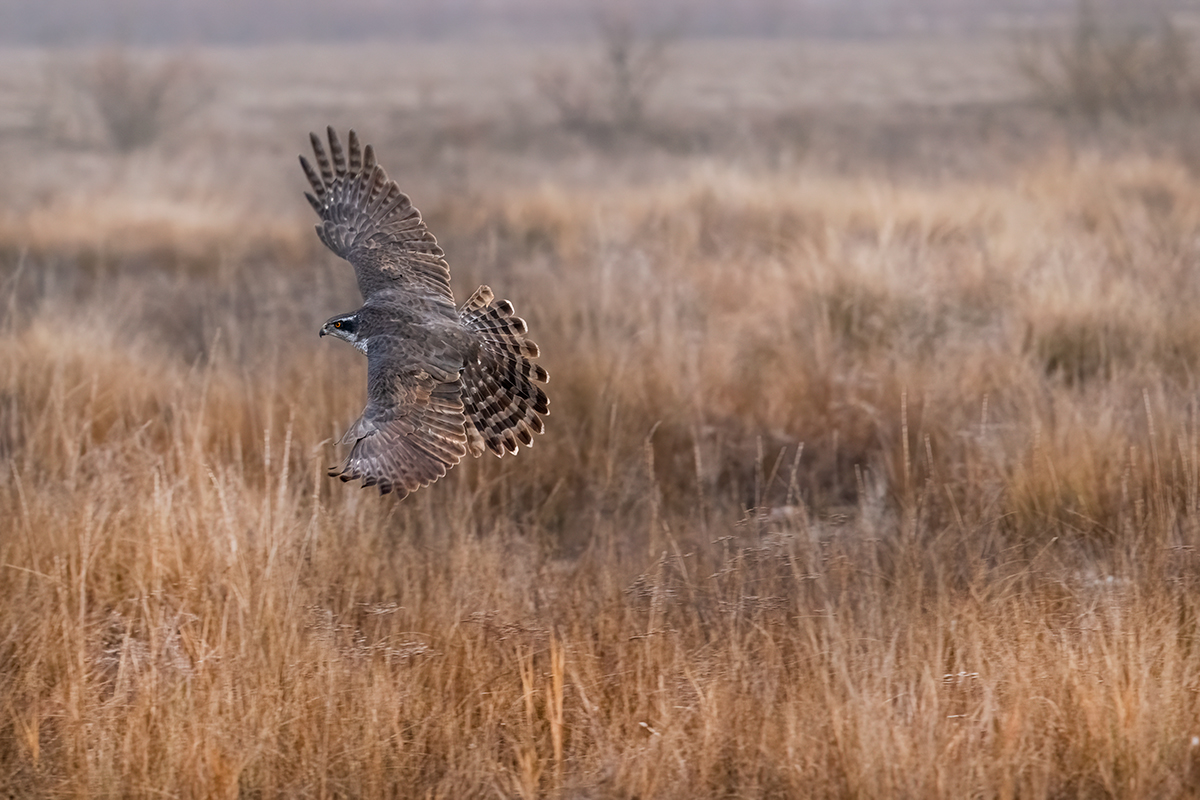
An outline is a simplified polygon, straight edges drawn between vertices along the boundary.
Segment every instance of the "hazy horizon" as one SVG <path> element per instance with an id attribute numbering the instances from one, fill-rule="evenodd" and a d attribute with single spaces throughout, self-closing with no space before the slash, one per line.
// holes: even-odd
<path id="1" fill-rule="evenodd" d="M 573 39 L 590 37 L 599 14 L 626 13 L 645 26 L 669 29 L 683 36 L 779 36 L 864 37 L 923 34 L 969 34 L 1052 23 L 1073 13 L 1076 0 L 744 0 L 733 5 L 715 0 L 679 0 L 661 5 L 633 0 L 617 5 L 587 0 L 452 0 L 432 6 L 407 0 L 350 0 L 335 7 L 312 0 L 258 0 L 250 4 L 225 0 L 180 0 L 168 4 L 153 0 L 51 0 L 34 4 L 24 0 L 0 0 L 0 43 L 12 45 L 67 46 L 118 42 L 142 45 L 187 44 L 247 44 L 292 41 L 339 41 L 365 39 L 441 40 L 471 38 L 532 39 Z M 1104 10 L 1149 19 L 1161 11 L 1196 11 L 1196 0 L 1161 0 L 1132 8 L 1115 0 L 1092 3 Z"/>

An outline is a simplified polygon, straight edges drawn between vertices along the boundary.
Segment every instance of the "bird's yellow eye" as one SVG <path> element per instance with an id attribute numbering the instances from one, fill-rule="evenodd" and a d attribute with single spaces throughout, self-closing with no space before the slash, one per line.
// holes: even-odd
<path id="1" fill-rule="evenodd" d="M 342 321 L 338 321 L 334 323 L 334 327 L 339 328 L 343 327 L 342 326 Z"/>

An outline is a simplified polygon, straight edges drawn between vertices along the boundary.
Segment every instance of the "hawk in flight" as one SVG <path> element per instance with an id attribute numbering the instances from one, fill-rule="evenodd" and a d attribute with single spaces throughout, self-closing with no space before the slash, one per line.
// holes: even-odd
<path id="1" fill-rule="evenodd" d="M 316 168 L 302 155 L 299 160 L 313 191 L 305 195 L 321 219 L 315 230 L 323 243 L 353 266 L 364 303 L 356 312 L 331 317 L 319 331 L 348 341 L 367 356 L 367 403 L 362 414 L 341 440 L 352 449 L 343 465 L 329 472 L 343 481 L 361 479 L 363 486 L 378 486 L 382 495 L 394 491 L 401 497 L 440 478 L 468 452 L 479 457 L 486 447 L 499 456 L 532 444 L 532 435 L 544 431 L 542 417 L 548 413 L 547 372 L 532 361 L 539 347 L 525 336 L 528 328 L 507 300 L 496 301 L 490 287 L 480 286 L 461 307 L 455 308 L 444 254 L 411 201 L 376 162 L 372 146 L 362 148 L 353 129 L 345 150 L 332 127 L 328 129 L 328 153 L 318 135 L 311 134 Z"/>

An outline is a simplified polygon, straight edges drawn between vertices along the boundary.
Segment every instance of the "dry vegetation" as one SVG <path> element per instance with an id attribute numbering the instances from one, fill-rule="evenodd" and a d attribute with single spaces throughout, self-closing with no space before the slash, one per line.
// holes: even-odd
<path id="1" fill-rule="evenodd" d="M 0 223 L 0 796 L 155 797 L 1174 797 L 1200 792 L 1200 319 L 1200 182 L 1166 149 L 1122 147 L 1106 154 L 1017 138 L 1027 127 L 952 128 L 944 163 L 973 163 L 959 174 L 928 174 L 892 153 L 819 151 L 820 130 L 805 138 L 804 157 L 782 159 L 790 110 L 701 151 L 595 152 L 535 116 L 463 112 L 437 78 L 381 115 L 315 82 L 306 91 L 268 78 L 284 56 L 250 53 L 252 80 L 223 90 L 205 123 L 131 156 L 43 143 L 34 132 L 7 132 L 0 153 L 16 189 Z M 356 303 L 350 271 L 318 248 L 294 159 L 311 127 L 355 123 L 420 206 L 449 253 L 459 295 L 486 279 L 528 319 L 552 377 L 548 433 L 515 459 L 473 461 L 401 503 L 324 478 L 335 438 L 362 406 L 364 363 L 353 350 L 316 338 L 320 322 Z M 879 170 L 837 167 L 860 156 Z"/>

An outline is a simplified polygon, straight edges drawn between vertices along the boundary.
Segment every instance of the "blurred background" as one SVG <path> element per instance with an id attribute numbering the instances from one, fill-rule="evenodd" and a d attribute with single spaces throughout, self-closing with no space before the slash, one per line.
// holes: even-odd
<path id="1" fill-rule="evenodd" d="M 390 162 L 410 175 L 410 165 L 437 165 L 437 183 L 465 180 L 503 160 L 510 176 L 536 173 L 530 166 L 599 157 L 606 176 L 615 162 L 638 162 L 630 174 L 642 174 L 650 151 L 657 169 L 683 158 L 707 155 L 775 164 L 802 161 L 841 171 L 905 169 L 936 174 L 1010 166 L 1072 141 L 1138 142 L 1193 153 L 1183 133 L 1197 102 L 1192 41 L 1200 11 L 1195 1 L 1045 0 L 761 0 L 663 3 L 513 0 L 464 0 L 435 4 L 357 0 L 341 4 L 268 0 L 253 3 L 146 0 L 30 3 L 1 2 L 0 153 L 32 190 L 11 199 L 19 205 L 53 188 L 40 159 L 15 157 L 14 149 L 49 146 L 59 156 L 169 148 L 175 157 L 211 143 L 237 139 L 241 148 L 297 147 L 297 132 L 333 123 L 355 125 L 381 143 L 404 143 Z M 424 168 L 410 178 L 420 182 L 435 171 Z"/>
<path id="2" fill-rule="evenodd" d="M 580 39 L 590 33 L 596 15 L 617 10 L 648 20 L 686 20 L 688 35 L 702 37 L 742 36 L 772 38 L 801 36 L 870 37 L 909 34 L 964 34 L 1003 31 L 1014 26 L 1060 21 L 1076 9 L 1077 0 L 742 0 L 732 3 L 715 0 L 675 0 L 661 4 L 634 0 L 607 3 L 590 0 L 457 0 L 434 4 L 397 0 L 351 0 L 336 7 L 311 0 L 258 0 L 252 3 L 191 0 L 104 0 L 94 3 L 66 0 L 33 3 L 8 0 L 2 5 L 3 37 L 8 42 L 64 45 L 119 40 L 137 44 L 238 43 L 372 39 L 416 40 L 497 37 L 528 41 L 552 38 Z M 1102 11 L 1134 18 L 1183 9 L 1187 0 L 1156 0 L 1144 3 L 1098 0 Z"/>

